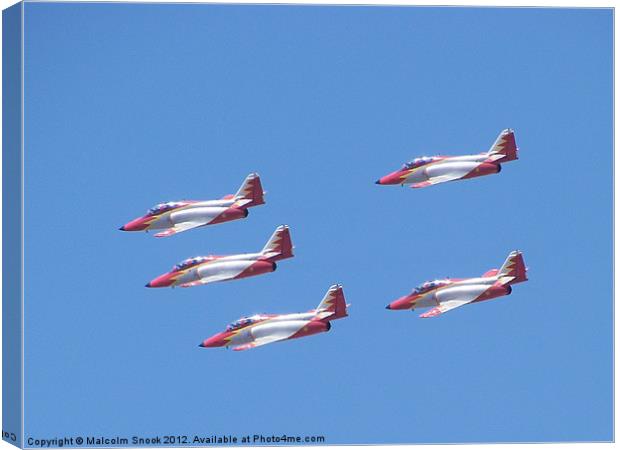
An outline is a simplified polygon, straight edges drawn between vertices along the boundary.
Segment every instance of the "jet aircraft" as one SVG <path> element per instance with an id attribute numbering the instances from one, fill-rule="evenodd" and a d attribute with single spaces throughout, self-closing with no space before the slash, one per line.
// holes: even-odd
<path id="1" fill-rule="evenodd" d="M 494 298 L 511 294 L 513 284 L 527 281 L 527 270 L 524 264 L 522 253 L 518 251 L 513 251 L 508 256 L 501 268 L 487 271 L 481 278 L 453 279 L 448 278 L 425 282 L 421 285 L 413 289 L 411 293 L 396 300 L 387 305 L 385 309 L 398 310 L 403 310 L 432 307 L 433 308 L 419 316 L 423 318 L 433 317 L 467 304 L 489 300 Z"/>
<path id="2" fill-rule="evenodd" d="M 146 287 L 152 288 L 167 287 L 190 287 L 215 282 L 249 277 L 275 271 L 276 267 L 276 261 L 293 257 L 293 249 L 288 225 L 280 225 L 275 231 L 263 249 L 257 253 L 252 253 L 221 256 L 212 255 L 189 258 L 174 266 L 171 271 L 160 276 L 147 283 Z"/>
<path id="3" fill-rule="evenodd" d="M 191 200 L 175 201 L 159 204 L 149 209 L 145 215 L 133 220 L 118 229 L 125 231 L 136 231 L 165 230 L 155 234 L 154 237 L 165 237 L 198 227 L 226 222 L 247 217 L 249 213 L 248 208 L 264 204 L 263 192 L 260 179 L 258 174 L 253 173 L 247 176 L 237 193 L 224 196 L 222 199 L 202 201 Z"/>
<path id="4" fill-rule="evenodd" d="M 376 183 L 382 185 L 408 185 L 413 188 L 419 188 L 450 181 L 465 179 L 494 174 L 501 171 L 501 164 L 518 159 L 516 143 L 513 130 L 505 129 L 499 135 L 489 151 L 474 155 L 460 156 L 444 156 L 420 157 L 406 163 L 398 170 L 380 178 Z"/>
<path id="5" fill-rule="evenodd" d="M 231 347 L 236 351 L 246 350 L 263 345 L 285 340 L 298 338 L 329 331 L 331 327 L 331 321 L 342 318 L 347 316 L 347 306 L 341 285 L 337 284 L 330 287 L 325 296 L 317 308 L 304 313 L 282 314 L 260 314 L 241 318 L 227 326 L 225 331 L 219 333 L 203 341 L 199 347 Z"/>

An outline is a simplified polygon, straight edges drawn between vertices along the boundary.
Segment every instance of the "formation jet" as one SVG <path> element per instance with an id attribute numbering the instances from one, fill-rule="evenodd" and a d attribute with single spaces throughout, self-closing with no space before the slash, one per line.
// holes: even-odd
<path id="1" fill-rule="evenodd" d="M 293 249 L 288 225 L 280 225 L 275 231 L 263 249 L 257 253 L 252 253 L 223 256 L 199 256 L 187 259 L 174 266 L 171 271 L 162 275 L 147 283 L 146 287 L 154 288 L 165 287 L 190 287 L 214 282 L 244 278 L 276 271 L 276 261 L 293 257 Z"/>
<path id="2" fill-rule="evenodd" d="M 244 317 L 228 325 L 225 330 L 203 341 L 199 347 L 232 347 L 236 351 L 246 350 L 263 345 L 285 340 L 298 338 L 329 331 L 331 327 L 331 321 L 342 318 L 347 316 L 347 306 L 343 293 L 342 286 L 337 284 L 330 287 L 325 296 L 317 308 L 304 313 L 282 314 L 259 314 L 248 317 Z"/>
<path id="3" fill-rule="evenodd" d="M 479 278 L 457 279 L 443 279 L 426 282 L 414 289 L 411 293 L 392 302 L 385 308 L 393 310 L 401 310 L 432 307 L 433 308 L 419 316 L 422 318 L 433 317 L 467 304 L 489 300 L 498 297 L 508 295 L 512 292 L 512 285 L 518 283 L 527 281 L 526 268 L 524 264 L 522 253 L 518 251 L 513 251 L 508 256 L 501 268 L 489 270 Z"/>
<path id="4" fill-rule="evenodd" d="M 155 237 L 165 237 L 198 227 L 226 222 L 247 217 L 249 213 L 248 208 L 264 204 L 264 194 L 258 174 L 253 173 L 247 176 L 237 193 L 224 196 L 222 199 L 216 200 L 201 201 L 191 200 L 175 201 L 159 204 L 149 209 L 145 215 L 133 220 L 118 229 L 124 231 L 136 231 L 165 230 L 155 234 Z"/>
<path id="5" fill-rule="evenodd" d="M 516 143 L 513 130 L 505 129 L 499 135 L 489 151 L 475 155 L 461 156 L 444 156 L 420 157 L 404 164 L 400 169 L 385 176 L 376 181 L 376 184 L 385 185 L 409 185 L 413 188 L 419 188 L 450 181 L 471 178 L 498 173 L 501 171 L 501 164 L 518 159 Z"/>

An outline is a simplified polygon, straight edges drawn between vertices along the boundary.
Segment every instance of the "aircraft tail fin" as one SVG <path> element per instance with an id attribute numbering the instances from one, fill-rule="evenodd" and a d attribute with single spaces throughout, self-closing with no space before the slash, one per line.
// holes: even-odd
<path id="1" fill-rule="evenodd" d="M 317 311 L 331 313 L 327 318 L 331 320 L 342 318 L 347 316 L 347 306 L 343 292 L 342 285 L 336 284 L 330 287 L 321 302 L 317 307 Z"/>
<path id="2" fill-rule="evenodd" d="M 259 175 L 256 173 L 250 173 L 245 179 L 242 185 L 234 196 L 235 200 L 250 200 L 250 202 L 243 205 L 247 207 L 261 205 L 265 203 L 263 196 L 264 194 Z"/>
<path id="3" fill-rule="evenodd" d="M 293 247 L 290 235 L 290 231 L 288 225 L 279 225 L 276 229 L 267 243 L 262 250 L 261 253 L 267 256 L 272 261 L 293 257 Z"/>
<path id="4" fill-rule="evenodd" d="M 514 131 L 511 129 L 502 130 L 488 152 L 489 156 L 497 156 L 496 162 L 505 162 L 518 159 L 518 149 L 515 142 Z"/>
<path id="5" fill-rule="evenodd" d="M 524 263 L 523 257 L 521 251 L 512 251 L 508 256 L 501 268 L 499 270 L 498 277 L 506 277 L 510 279 L 506 282 L 512 284 L 527 281 L 527 269 Z"/>

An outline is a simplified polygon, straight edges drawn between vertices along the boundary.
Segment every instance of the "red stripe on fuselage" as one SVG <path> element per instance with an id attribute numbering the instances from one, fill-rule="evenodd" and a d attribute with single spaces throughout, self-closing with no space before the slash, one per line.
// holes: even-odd
<path id="1" fill-rule="evenodd" d="M 331 324 L 327 321 L 313 320 L 307 324 L 298 331 L 288 338 L 292 339 L 315 334 L 328 331 L 331 327 Z"/>
<path id="2" fill-rule="evenodd" d="M 262 274 L 275 271 L 277 266 L 274 262 L 267 261 L 263 260 L 258 260 L 251 265 L 238 275 L 234 277 L 236 279 L 248 277 Z"/>

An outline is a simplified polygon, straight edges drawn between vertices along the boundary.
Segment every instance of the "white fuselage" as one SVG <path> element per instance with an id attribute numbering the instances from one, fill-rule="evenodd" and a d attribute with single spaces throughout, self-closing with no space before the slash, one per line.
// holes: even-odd
<path id="1" fill-rule="evenodd" d="M 440 288 L 421 295 L 415 303 L 414 307 L 419 308 L 434 307 L 439 305 L 444 302 L 452 300 L 464 300 L 473 301 L 486 291 L 498 281 L 498 277 L 486 277 L 472 278 L 461 280 Z"/>
<path id="2" fill-rule="evenodd" d="M 204 279 L 207 280 L 212 279 L 220 281 L 224 279 L 231 279 L 237 277 L 257 262 L 260 258 L 264 256 L 262 253 L 248 253 L 219 257 L 216 259 L 202 263 L 186 271 L 181 277 L 177 278 L 176 284 L 181 284 L 188 283 Z"/>
<path id="3" fill-rule="evenodd" d="M 219 216 L 226 211 L 235 203 L 235 199 L 228 199 L 224 200 L 214 200 L 202 201 L 185 206 L 181 208 L 164 213 L 149 225 L 149 229 L 166 229 L 185 222 L 199 222 L 209 224 Z"/>
<path id="4" fill-rule="evenodd" d="M 315 312 L 309 312 L 305 313 L 298 313 L 275 316 L 257 324 L 248 326 L 235 334 L 230 341 L 230 346 L 236 346 L 251 343 L 255 340 L 267 337 L 276 337 L 279 339 L 286 339 L 291 337 L 297 333 L 314 320 L 318 320 Z"/>
<path id="5" fill-rule="evenodd" d="M 403 181 L 404 184 L 410 184 L 424 182 L 432 178 L 449 175 L 457 178 L 461 178 L 474 170 L 488 158 L 488 154 L 481 154 L 477 155 L 472 155 L 451 157 L 425 165 L 413 170 Z"/>

